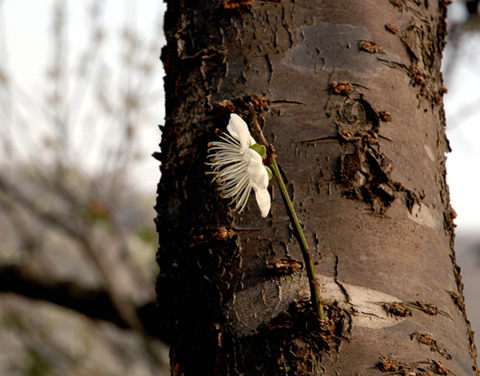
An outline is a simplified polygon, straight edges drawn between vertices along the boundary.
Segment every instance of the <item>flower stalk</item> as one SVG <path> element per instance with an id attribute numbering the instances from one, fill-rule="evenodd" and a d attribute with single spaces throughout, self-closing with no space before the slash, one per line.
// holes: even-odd
<path id="1" fill-rule="evenodd" d="M 326 317 L 320 300 L 321 298 L 319 289 L 319 285 L 315 270 L 314 263 L 311 257 L 309 247 L 296 213 L 280 172 L 278 165 L 276 161 L 276 157 L 273 146 L 268 143 L 258 123 L 254 110 L 253 105 L 249 103 L 249 109 L 253 122 L 254 127 L 262 143 L 267 149 L 267 162 L 270 168 L 279 188 L 290 219 L 298 239 L 306 267 L 311 293 L 311 302 L 314 310 L 321 321 L 325 321 Z"/>

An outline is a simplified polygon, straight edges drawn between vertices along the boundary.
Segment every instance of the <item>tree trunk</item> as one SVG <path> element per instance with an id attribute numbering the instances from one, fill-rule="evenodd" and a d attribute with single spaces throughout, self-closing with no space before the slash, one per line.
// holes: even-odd
<path id="1" fill-rule="evenodd" d="M 445 178 L 445 154 L 449 148 L 444 131 L 443 88 L 440 70 L 441 52 L 444 45 L 446 1 L 410 0 L 328 1 L 170 0 L 165 21 L 167 44 L 162 55 L 166 71 L 166 119 L 161 147 L 162 177 L 158 188 L 157 227 L 160 234 L 158 296 L 161 311 L 166 311 L 173 375 L 429 375 L 476 375 L 474 340 L 465 313 L 460 275 L 453 251 L 454 225 Z M 306 270 L 284 267 L 304 261 L 277 187 L 272 185 L 272 208 L 268 218 L 261 218 L 253 196 L 242 216 L 233 212 L 206 174 L 207 143 L 218 139 L 215 129 L 225 130 L 231 110 L 251 123 L 246 106 L 253 101 L 268 141 L 272 143 L 315 261 L 328 321 L 321 323 L 310 308 Z"/>

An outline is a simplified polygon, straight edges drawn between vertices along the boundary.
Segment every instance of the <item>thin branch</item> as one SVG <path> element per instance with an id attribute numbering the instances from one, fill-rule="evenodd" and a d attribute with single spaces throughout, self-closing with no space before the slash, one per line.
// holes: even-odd
<path id="1" fill-rule="evenodd" d="M 71 309 L 92 319 L 110 322 L 122 329 L 138 330 L 126 322 L 113 303 L 108 291 L 102 288 L 92 289 L 86 288 L 73 281 L 54 281 L 49 277 L 30 272 L 24 268 L 16 266 L 0 266 L 0 291 L 18 294 L 27 298 L 49 302 L 65 308 Z M 162 313 L 156 307 L 156 303 L 152 301 L 135 308 L 144 329 L 148 336 L 166 341 L 167 337 L 162 324 Z"/>
<path id="2" fill-rule="evenodd" d="M 2 191 L 9 197 L 15 200 L 43 221 L 52 225 L 56 228 L 62 230 L 68 235 L 80 243 L 87 255 L 93 262 L 103 277 L 106 289 L 117 311 L 126 323 L 140 333 L 144 333 L 144 329 L 139 319 L 133 303 L 130 299 L 126 298 L 116 283 L 117 277 L 112 268 L 104 257 L 104 254 L 96 249 L 93 244 L 87 228 L 79 226 L 73 226 L 69 224 L 60 216 L 54 214 L 42 209 L 34 202 L 8 181 L 5 177 L 0 174 L 0 191 Z"/>

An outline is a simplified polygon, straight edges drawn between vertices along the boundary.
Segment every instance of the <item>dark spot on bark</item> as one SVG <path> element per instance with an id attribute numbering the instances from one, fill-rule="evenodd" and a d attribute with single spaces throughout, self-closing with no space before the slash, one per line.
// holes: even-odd
<path id="1" fill-rule="evenodd" d="M 462 295 L 458 293 L 453 291 L 449 291 L 449 293 L 451 297 L 455 304 L 464 315 L 466 314 L 466 310 L 465 303 L 464 299 Z"/>
<path id="2" fill-rule="evenodd" d="M 453 231 L 451 232 L 453 232 L 456 227 L 456 224 L 454 223 L 454 219 L 458 216 L 455 210 L 449 205 L 448 204 L 447 210 L 444 211 L 444 227 L 447 232 Z"/>
<path id="3" fill-rule="evenodd" d="M 410 338 L 421 344 L 428 346 L 432 352 L 436 352 L 441 355 L 447 359 L 451 359 L 452 358 L 445 348 L 440 347 L 437 342 L 433 337 L 434 336 L 430 333 L 420 333 L 416 331 L 410 335 Z"/>
<path id="4" fill-rule="evenodd" d="M 374 367 L 378 369 L 382 372 L 396 373 L 397 374 L 404 371 L 410 370 L 407 364 L 396 360 L 392 358 L 388 357 L 381 357 L 379 361 Z"/>
<path id="5" fill-rule="evenodd" d="M 395 302 L 393 303 L 384 303 L 383 306 L 387 313 L 388 313 L 394 316 L 405 317 L 413 315 L 411 311 L 405 304 L 401 303 Z"/>
<path id="6" fill-rule="evenodd" d="M 383 49 L 382 47 L 375 42 L 371 41 L 370 41 L 363 40 L 359 41 L 359 47 L 360 49 L 373 54 L 374 53 L 378 53 L 382 51 Z"/>
<path id="7" fill-rule="evenodd" d="M 190 237 L 190 242 L 189 247 L 195 247 L 200 244 L 211 242 L 213 240 L 222 241 L 226 241 L 231 239 L 236 236 L 235 232 L 231 229 L 228 229 L 224 227 L 220 227 L 215 231 L 209 231 L 208 233 L 204 234 L 195 235 L 191 234 Z"/>
<path id="8" fill-rule="evenodd" d="M 407 191 L 406 193 L 407 193 L 405 198 L 407 207 L 410 213 L 412 213 L 413 208 L 415 205 L 419 205 L 421 201 L 421 199 L 418 195 L 411 191 Z M 398 188 L 401 189 L 401 187 Z"/>
<path id="9" fill-rule="evenodd" d="M 340 156 L 340 178 L 342 181 L 350 183 L 358 187 L 365 185 L 367 181 L 368 166 L 364 166 L 365 160 L 365 155 L 358 150 L 353 153 Z"/>
<path id="10" fill-rule="evenodd" d="M 446 312 L 441 310 L 435 305 L 433 303 L 421 301 L 414 301 L 416 302 L 411 302 L 405 303 L 411 307 L 421 311 L 427 314 L 432 316 L 436 316 L 438 314 L 451 318 L 451 316 L 447 313 Z"/>
<path id="11" fill-rule="evenodd" d="M 438 307 L 431 303 L 421 301 L 417 301 L 415 302 L 411 302 L 410 305 L 428 314 L 429 315 L 437 315 L 440 311 Z"/>
<path id="12" fill-rule="evenodd" d="M 470 347 L 470 352 L 472 359 L 476 359 L 477 355 L 477 350 L 474 338 L 474 332 L 472 331 L 471 324 L 467 317 L 466 309 L 464 299 L 462 293 L 458 293 L 451 291 L 447 291 L 450 295 L 455 304 L 459 309 L 463 315 L 464 319 L 465 319 Z M 463 284 L 461 280 L 460 273 L 460 267 L 456 264 L 454 255 L 451 255 L 452 260 L 454 267 L 454 271 L 458 286 L 459 286 L 459 291 L 463 293 Z"/>
<path id="13" fill-rule="evenodd" d="M 450 0 L 439 0 L 439 16 L 440 14 L 439 24 L 437 30 L 437 39 L 440 50 L 442 50 L 445 46 L 445 41 L 447 33 L 447 25 L 446 21 L 447 17 L 447 11 L 448 5 L 452 3 L 452 1 Z"/>
<path id="14" fill-rule="evenodd" d="M 434 372 L 440 375 L 453 375 L 442 363 L 438 361 L 432 360 L 432 362 L 433 366 L 431 367 Z"/>
<path id="15" fill-rule="evenodd" d="M 290 257 L 286 258 L 282 258 L 275 261 L 267 265 L 268 274 L 277 275 L 292 275 L 297 271 L 302 268 L 302 263 L 295 259 Z"/>
<path id="16" fill-rule="evenodd" d="M 393 6 L 397 8 L 401 11 L 403 10 L 403 8 L 405 5 L 406 0 L 389 0 L 389 1 Z"/>
<path id="17" fill-rule="evenodd" d="M 215 102 L 211 103 L 215 116 L 224 117 L 228 116 L 230 113 L 235 112 L 249 123 L 249 119 L 251 119 L 250 113 L 248 109 L 249 104 L 253 104 L 255 112 L 259 117 L 260 122 L 261 120 L 261 115 L 270 110 L 270 100 L 266 97 L 255 94 L 248 94 L 238 98 L 226 99 L 220 102 Z M 228 120 L 224 119 L 223 123 L 227 124 Z"/>
<path id="18" fill-rule="evenodd" d="M 398 32 L 398 28 L 391 24 L 386 24 L 385 27 L 385 29 L 393 34 L 397 34 Z"/>
<path id="19" fill-rule="evenodd" d="M 253 94 L 248 97 L 250 97 L 250 101 L 262 112 L 264 112 L 268 110 L 270 105 L 270 100 L 267 98 L 259 95 Z"/>
<path id="20" fill-rule="evenodd" d="M 222 117 L 233 112 L 235 112 L 236 108 L 231 100 L 224 100 L 220 102 L 213 102 L 212 105 L 215 111 L 217 117 Z"/>
<path id="21" fill-rule="evenodd" d="M 336 81 L 332 81 L 331 86 L 331 92 L 335 94 L 339 94 L 347 96 L 353 92 L 354 91 L 353 87 L 351 83 L 347 81 L 342 81 L 338 82 Z"/>
<path id="22" fill-rule="evenodd" d="M 391 120 L 391 116 L 390 112 L 386 111 L 380 111 L 378 114 L 381 121 L 386 122 L 390 122 Z"/>
<path id="23" fill-rule="evenodd" d="M 394 168 L 392 161 L 385 157 L 371 146 L 365 150 L 358 149 L 353 153 L 340 156 L 339 180 L 350 189 L 344 192 L 346 197 L 360 199 L 369 204 L 374 212 L 383 214 L 395 199 L 395 192 L 399 191 L 396 186 L 390 179 L 390 175 Z"/>
<path id="24" fill-rule="evenodd" d="M 225 241 L 233 238 L 235 235 L 234 231 L 232 229 L 228 229 L 224 227 L 220 227 L 217 231 L 213 232 L 213 237 L 220 241 Z"/>
<path id="25" fill-rule="evenodd" d="M 326 113 L 337 125 L 337 140 L 344 145 L 344 152 L 339 156 L 336 180 L 342 183 L 346 189 L 342 194 L 347 198 L 361 200 L 368 204 L 374 213 L 383 215 L 397 197 L 397 193 L 405 193 L 407 208 L 411 211 L 415 203 L 420 201 L 418 195 L 403 187 L 401 183 L 392 181 L 391 174 L 394 168 L 394 163 L 380 151 L 379 140 L 380 123 L 391 120 L 390 113 L 384 110 L 376 111 L 367 100 L 364 94 L 354 91 L 350 91 L 348 96 L 331 95 L 327 104 Z M 344 94 L 347 87 L 356 86 L 348 81 L 332 82 L 332 94 Z"/>
<path id="26" fill-rule="evenodd" d="M 223 0 L 223 5 L 224 9 L 229 9 L 227 10 L 233 9 L 246 8 L 250 7 L 253 0 Z"/>
<path id="27" fill-rule="evenodd" d="M 375 364 L 375 368 L 379 369 L 382 372 L 387 373 L 390 375 L 401 375 L 432 376 L 432 372 L 438 375 L 447 375 L 454 376 L 454 374 L 450 371 L 439 361 L 431 360 L 420 361 L 409 363 L 399 361 L 391 357 L 380 357 L 380 360 Z"/>
<path id="28" fill-rule="evenodd" d="M 440 63 L 438 56 L 440 55 L 445 43 L 444 40 L 446 32 L 444 18 L 444 14 L 440 8 L 440 18 L 436 31 L 428 19 L 420 19 L 412 20 L 408 26 L 399 35 L 401 40 L 405 46 L 410 56 L 410 65 L 407 69 L 408 73 L 411 78 L 410 84 L 418 89 L 418 98 L 425 98 L 431 103 L 432 109 L 437 105 L 442 104 L 442 97 L 444 93 L 444 88 L 442 84 L 442 78 L 438 76 L 438 67 Z"/>

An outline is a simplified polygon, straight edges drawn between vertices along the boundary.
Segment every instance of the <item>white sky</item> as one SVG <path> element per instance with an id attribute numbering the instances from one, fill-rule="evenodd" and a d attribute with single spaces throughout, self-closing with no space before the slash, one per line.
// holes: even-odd
<path id="1" fill-rule="evenodd" d="M 464 49 L 456 69 L 454 79 L 449 80 L 449 93 L 445 98 L 448 123 L 448 135 L 453 151 L 448 156 L 447 168 L 452 204 L 458 215 L 456 221 L 458 231 L 464 232 L 480 230 L 480 147 L 480 72 L 478 68 L 480 61 L 480 36 L 472 39 Z M 13 94 L 13 101 L 19 99 L 34 106 L 36 98 L 44 95 L 45 70 L 52 52 L 49 39 L 52 21 L 52 6 L 55 1 L 21 0 L 0 0 L 0 66 L 13 80 L 16 89 Z M 136 0 L 108 1 L 104 21 L 109 31 L 104 59 L 114 62 L 118 57 L 118 34 L 123 24 L 128 24 L 147 39 L 158 41 L 158 50 L 150 56 L 154 63 L 156 79 L 150 86 L 153 112 L 150 117 L 143 120 L 147 122 L 142 140 L 146 156 L 132 177 L 143 181 L 142 190 L 154 192 L 159 176 L 157 162 L 148 156 L 157 149 L 160 138 L 157 125 L 163 123 L 164 116 L 163 101 L 163 84 L 161 80 L 163 73 L 158 57 L 163 40 L 156 24 L 159 14 L 166 8 L 162 0 Z M 86 15 L 84 1 L 72 0 L 65 0 L 69 6 L 68 22 L 70 33 L 68 46 L 70 55 L 75 57 L 75 51 L 81 51 L 90 42 L 84 30 Z M 0 138 L 5 133 L 4 125 L 0 123 Z M 471 104 L 467 117 L 464 106 Z"/>
<path id="2" fill-rule="evenodd" d="M 477 193 L 480 186 L 480 91 L 476 88 L 480 87 L 480 34 L 477 29 L 465 37 L 464 37 L 456 54 L 456 59 L 452 75 L 446 77 L 446 82 L 449 92 L 444 98 L 447 118 L 447 135 L 453 152 L 447 155 L 447 181 L 449 185 L 452 205 L 458 216 L 455 222 L 457 226 L 457 232 L 480 234 L 480 197 Z M 448 10 L 451 22 L 462 20 L 466 15 L 464 7 L 460 6 L 458 1 L 454 1 Z M 446 53 L 452 51 L 453 43 L 448 43 Z"/>
<path id="3" fill-rule="evenodd" d="M 85 66 L 93 78 L 103 74 L 106 80 L 105 96 L 113 102 L 119 103 L 118 96 L 129 88 L 141 86 L 143 111 L 141 118 L 135 118 L 133 126 L 140 131 L 141 151 L 140 162 L 136 163 L 134 168 L 128 170 L 132 181 L 138 182 L 137 188 L 154 196 L 159 177 L 158 162 L 151 157 L 152 152 L 157 150 L 161 135 L 157 125 L 162 124 L 164 119 L 163 68 L 159 58 L 164 39 L 161 26 L 166 5 L 160 0 L 102 0 L 97 2 L 105 5 L 100 17 L 105 33 L 104 45 L 92 64 L 81 65 L 81 58 L 92 44 L 89 13 L 90 5 L 96 1 L 62 0 L 67 6 L 65 21 L 68 36 L 65 41 L 68 82 L 64 93 L 69 107 L 69 118 L 77 119 L 71 126 L 73 158 L 81 168 L 101 171 L 98 165 L 104 161 L 99 146 L 104 144 L 111 145 L 121 136 L 118 125 L 112 123 L 112 119 L 95 112 L 95 83 L 87 78 L 82 81 L 76 78 Z M 0 71 L 7 75 L 11 83 L 8 96 L 0 90 L 0 113 L 7 118 L 0 121 L 0 142 L 10 137 L 14 145 L 16 155 L 28 163 L 34 154 L 36 160 L 48 160 L 48 151 L 41 152 L 43 140 L 52 134 L 51 119 L 52 114 L 45 106 L 46 96 L 50 92 L 47 86 L 47 69 L 51 64 L 54 51 L 52 39 L 53 11 L 56 0 L 0 0 Z M 151 63 L 153 72 L 148 82 L 142 82 L 139 75 L 128 75 L 118 68 L 118 62 L 126 56 L 126 43 L 121 34 L 126 25 L 133 31 L 151 48 L 145 48 L 133 58 Z M 40 151 L 32 154 L 32 149 Z"/>

